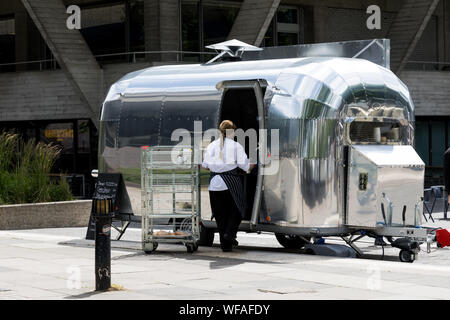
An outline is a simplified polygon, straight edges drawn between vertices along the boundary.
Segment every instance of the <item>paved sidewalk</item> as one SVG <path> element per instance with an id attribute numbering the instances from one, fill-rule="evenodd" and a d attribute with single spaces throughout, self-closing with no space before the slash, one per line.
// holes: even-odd
<path id="1" fill-rule="evenodd" d="M 272 234 L 253 234 L 239 233 L 240 247 L 231 253 L 223 253 L 217 245 L 211 248 L 201 247 L 195 254 L 188 254 L 184 246 L 160 244 L 155 254 L 147 255 L 140 250 L 140 229 L 128 229 L 123 241 L 114 241 L 112 253 L 112 282 L 119 290 L 101 293 L 94 292 L 95 283 L 94 272 L 94 241 L 83 240 L 86 228 L 69 228 L 65 229 L 52 229 L 0 231 L 0 299 L 218 299 L 446 299 L 450 299 L 450 248 L 437 249 L 434 244 L 432 254 L 420 253 L 419 260 L 411 264 L 398 262 L 398 249 L 386 248 L 384 260 L 380 260 L 381 248 L 373 246 L 373 238 L 359 243 L 366 255 L 364 259 L 359 259 L 313 256 L 282 249 Z M 432 226 L 450 228 L 450 222 L 437 220 Z M 335 239 L 327 242 L 343 243 Z"/>

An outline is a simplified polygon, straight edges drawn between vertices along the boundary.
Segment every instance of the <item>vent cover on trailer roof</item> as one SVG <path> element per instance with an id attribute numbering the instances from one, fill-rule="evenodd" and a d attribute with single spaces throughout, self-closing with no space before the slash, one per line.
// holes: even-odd
<path id="1" fill-rule="evenodd" d="M 223 42 L 206 46 L 206 48 L 215 50 L 220 53 L 215 57 L 206 63 L 207 64 L 214 62 L 220 58 L 224 59 L 225 57 L 232 58 L 229 60 L 241 60 L 242 54 L 246 51 L 259 51 L 263 50 L 263 49 L 243 42 L 235 39 Z"/>

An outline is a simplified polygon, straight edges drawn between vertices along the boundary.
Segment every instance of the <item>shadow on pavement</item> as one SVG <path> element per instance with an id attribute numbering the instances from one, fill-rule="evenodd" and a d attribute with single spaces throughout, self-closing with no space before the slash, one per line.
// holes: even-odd
<path id="1" fill-rule="evenodd" d="M 88 298 L 92 296 L 104 293 L 109 291 L 91 291 L 89 292 L 88 292 L 76 295 L 72 295 L 64 297 L 64 299 L 81 299 Z"/>
<path id="2" fill-rule="evenodd" d="M 262 258 L 251 259 L 247 256 L 240 256 L 239 253 L 245 254 L 254 252 L 267 253 L 294 254 L 302 255 L 302 259 L 317 259 L 319 256 L 309 255 L 300 249 L 288 249 L 281 247 L 267 247 L 247 245 L 241 245 L 228 254 L 221 251 L 220 247 L 217 243 L 211 247 L 199 247 L 199 251 L 195 253 L 186 253 L 183 249 L 179 250 L 171 250 L 178 248 L 180 244 L 164 244 L 166 248 L 160 248 L 150 254 L 146 254 L 142 251 L 140 242 L 125 240 L 111 241 L 112 250 L 119 250 L 131 253 L 114 257 L 111 260 L 125 259 L 140 256 L 148 256 L 154 258 L 159 259 L 164 255 L 186 260 L 206 260 L 210 261 L 210 269 L 223 269 L 246 263 L 271 264 L 275 264 L 282 265 L 290 262 L 292 260 L 287 260 L 284 262 L 277 262 L 260 259 Z M 398 256 L 391 253 L 382 254 L 380 247 L 366 247 L 363 256 L 358 259 L 363 259 L 385 261 L 399 261 Z M 64 241 L 57 244 L 76 247 L 87 247 L 94 248 L 95 244 L 93 240 L 75 239 L 74 240 Z M 320 256 L 323 259 L 334 259 L 334 256 Z M 375 250 L 380 252 L 374 253 Z"/>

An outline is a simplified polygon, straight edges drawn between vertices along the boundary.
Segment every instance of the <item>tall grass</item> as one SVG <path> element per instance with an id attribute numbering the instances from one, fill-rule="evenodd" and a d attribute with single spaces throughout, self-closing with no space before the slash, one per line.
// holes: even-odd
<path id="1" fill-rule="evenodd" d="M 72 200 L 73 198 L 68 184 L 62 177 L 59 181 L 55 181 L 50 178 L 51 170 L 60 155 L 61 150 L 56 146 L 51 144 L 37 143 L 32 139 L 26 142 L 17 134 L 13 133 L 4 132 L 0 134 L 0 204 L 32 203 L 41 202 Z"/>

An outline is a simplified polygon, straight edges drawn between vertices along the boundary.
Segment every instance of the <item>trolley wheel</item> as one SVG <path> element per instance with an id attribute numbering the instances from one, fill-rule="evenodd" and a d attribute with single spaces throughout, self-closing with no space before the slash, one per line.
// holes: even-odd
<path id="1" fill-rule="evenodd" d="M 154 243 L 147 243 L 143 244 L 143 249 L 146 254 L 150 254 L 156 250 L 158 246 L 158 243 L 156 242 L 152 242 Z"/>
<path id="2" fill-rule="evenodd" d="M 207 228 L 202 225 L 200 225 L 200 238 L 197 245 L 209 247 L 213 246 L 214 240 L 214 235 L 215 233 L 213 228 Z"/>
<path id="3" fill-rule="evenodd" d="M 402 249 L 401 251 L 400 249 L 399 257 L 401 262 L 405 262 L 410 263 L 414 262 L 415 258 L 415 254 L 413 251 Z"/>
<path id="4" fill-rule="evenodd" d="M 192 252 L 196 251 L 196 245 L 195 245 L 191 243 L 187 244 L 186 243 L 187 252 L 190 253 L 194 253 Z"/>
<path id="5" fill-rule="evenodd" d="M 275 233 L 276 238 L 278 241 L 284 248 L 289 249 L 300 249 L 304 247 L 306 243 L 306 241 L 300 237 L 295 235 L 286 235 L 288 234 Z"/>

